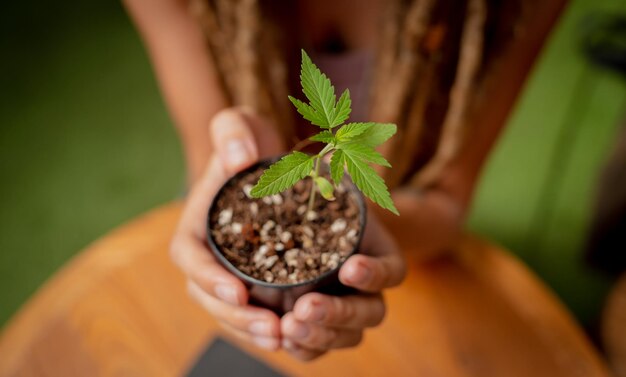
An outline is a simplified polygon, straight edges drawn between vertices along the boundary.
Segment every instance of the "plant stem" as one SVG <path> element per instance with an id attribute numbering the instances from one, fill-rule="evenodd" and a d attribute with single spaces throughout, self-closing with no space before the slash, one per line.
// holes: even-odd
<path id="1" fill-rule="evenodd" d="M 309 212 L 313 211 L 313 207 L 316 194 L 316 188 L 317 186 L 316 179 L 319 175 L 320 162 L 323 157 L 333 149 L 333 144 L 327 144 L 318 154 L 315 158 L 315 163 L 314 172 L 310 175 L 312 180 L 310 193 L 309 198 L 307 211 L 305 214 L 305 221 Z"/>
<path id="2" fill-rule="evenodd" d="M 312 211 L 316 194 L 316 187 L 317 185 L 315 180 L 318 176 L 319 172 L 319 168 L 321 157 L 318 155 L 315 162 L 315 167 L 313 175 L 311 175 L 312 182 L 311 185 L 311 189 L 309 197 L 308 207 L 305 217 L 305 219 L 308 214 L 308 213 Z"/>

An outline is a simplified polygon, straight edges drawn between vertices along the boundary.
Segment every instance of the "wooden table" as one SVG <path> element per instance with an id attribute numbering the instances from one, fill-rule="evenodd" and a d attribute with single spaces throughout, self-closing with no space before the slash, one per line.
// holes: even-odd
<path id="1" fill-rule="evenodd" d="M 541 282 L 507 252 L 469 235 L 462 241 L 455 255 L 423 265 L 410 261 L 410 273 L 405 283 L 387 294 L 389 313 L 382 326 L 367 333 L 364 343 L 356 349 L 334 352 L 313 363 L 303 364 L 290 358 L 284 352 L 271 353 L 240 345 L 245 349 L 288 374 L 300 376 L 552 376 L 608 376 L 605 365 L 570 315 Z M 169 261 L 168 243 L 180 212 L 181 204 L 172 204 L 156 210 L 118 229 L 95 243 L 69 263 L 38 291 L 5 328 L 0 341 L 0 375 L 67 376 L 170 376 L 183 374 L 212 338 L 221 333 L 214 321 L 187 297 L 182 274 Z"/>
<path id="2" fill-rule="evenodd" d="M 608 297 L 603 311 L 601 331 L 604 349 L 612 369 L 617 377 L 626 377 L 626 272 L 622 274 L 614 285 Z"/>

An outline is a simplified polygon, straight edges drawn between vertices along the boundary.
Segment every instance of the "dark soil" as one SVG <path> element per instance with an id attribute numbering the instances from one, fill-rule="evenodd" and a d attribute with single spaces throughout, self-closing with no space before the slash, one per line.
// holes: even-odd
<path id="1" fill-rule="evenodd" d="M 356 194 L 347 190 L 344 182 L 335 191 L 336 201 L 327 201 L 317 193 L 314 206 L 315 212 L 306 214 L 311 182 L 310 178 L 299 182 L 294 187 L 280 194 L 258 199 L 248 196 L 249 191 L 259 178 L 263 169 L 258 170 L 243 177 L 238 181 L 232 181 L 223 188 L 210 214 L 209 222 L 210 230 L 215 242 L 228 260 L 242 272 L 256 279 L 270 283 L 287 284 L 306 282 L 334 269 L 349 256 L 360 238 L 361 225 Z"/>

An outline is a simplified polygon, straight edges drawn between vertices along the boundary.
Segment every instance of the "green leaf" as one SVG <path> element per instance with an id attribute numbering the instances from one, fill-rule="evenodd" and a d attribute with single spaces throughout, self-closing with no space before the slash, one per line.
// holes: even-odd
<path id="1" fill-rule="evenodd" d="M 338 185 L 340 184 L 343 178 L 344 172 L 344 161 L 343 152 L 340 150 L 335 150 L 332 155 L 330 163 L 330 170 L 331 176 L 335 184 Z"/>
<path id="2" fill-rule="evenodd" d="M 296 151 L 284 157 L 280 160 L 269 167 L 262 175 L 257 183 L 252 189 L 250 193 L 252 197 L 261 197 L 276 194 L 285 190 L 292 186 L 301 179 L 308 175 L 312 169 L 314 161 L 312 156 Z"/>
<path id="3" fill-rule="evenodd" d="M 357 136 L 363 133 L 368 129 L 376 123 L 349 123 L 344 125 L 337 131 L 336 136 L 337 140 L 341 142 L 346 142 L 351 140 Z"/>
<path id="4" fill-rule="evenodd" d="M 325 130 L 309 138 L 309 140 L 314 141 L 326 143 L 332 143 L 336 142 L 335 137 L 331 131 Z"/>
<path id="5" fill-rule="evenodd" d="M 300 76 L 303 92 L 309 101 L 311 106 L 323 122 L 311 122 L 323 128 L 332 128 L 335 117 L 335 105 L 336 97 L 334 88 L 326 75 L 321 72 L 311 60 L 304 50 L 302 50 L 302 57 L 301 72 Z"/>
<path id="6" fill-rule="evenodd" d="M 392 200 L 389 192 L 382 178 L 365 162 L 360 159 L 350 155 L 348 153 L 344 153 L 344 158 L 346 162 L 348 172 L 356 186 L 363 192 L 363 194 L 382 207 L 399 216 L 399 214 Z"/>
<path id="7" fill-rule="evenodd" d="M 350 142 L 355 143 L 366 145 L 371 147 L 375 147 L 383 143 L 396 133 L 397 129 L 396 125 L 394 124 L 371 123 L 371 126 L 359 135 L 351 139 Z"/>
<path id="8" fill-rule="evenodd" d="M 288 98 L 293 104 L 296 108 L 299 113 L 307 120 L 313 124 L 317 125 L 321 124 L 325 124 L 325 119 L 316 112 L 312 107 L 305 103 L 289 95 Z"/>
<path id="9" fill-rule="evenodd" d="M 335 117 L 332 123 L 333 127 L 340 125 L 348 119 L 351 112 L 351 102 L 350 93 L 347 88 L 342 94 L 336 105 L 335 110 Z"/>
<path id="10" fill-rule="evenodd" d="M 388 161 L 378 152 L 371 147 L 366 145 L 353 143 L 351 141 L 350 143 L 338 144 L 337 148 L 344 151 L 345 154 L 364 161 L 374 163 L 383 166 L 387 167 L 391 167 Z"/>
<path id="11" fill-rule="evenodd" d="M 334 194 L 333 192 L 334 190 L 332 185 L 328 180 L 323 177 L 319 176 L 315 178 L 315 181 L 318 187 L 321 194 L 326 200 L 331 200 L 329 201 L 335 200 Z"/>

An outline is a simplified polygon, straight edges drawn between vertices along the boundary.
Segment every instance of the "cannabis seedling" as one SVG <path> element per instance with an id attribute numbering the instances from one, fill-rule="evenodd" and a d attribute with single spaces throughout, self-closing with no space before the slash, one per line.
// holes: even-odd
<path id="1" fill-rule="evenodd" d="M 303 49 L 300 78 L 303 92 L 310 103 L 305 103 L 291 96 L 288 98 L 304 118 L 324 130 L 310 138 L 311 141 L 325 143 L 324 148 L 316 155 L 310 155 L 297 151 L 285 156 L 266 170 L 249 194 L 254 197 L 262 197 L 279 193 L 291 187 L 300 180 L 308 176 L 312 178 L 307 214 L 312 211 L 317 189 L 326 200 L 334 200 L 334 187 L 328 180 L 319 175 L 320 162 L 327 154 L 332 154 L 330 161 L 330 175 L 336 186 L 342 181 L 345 167 L 354 184 L 363 194 L 382 207 L 397 215 L 398 214 L 384 181 L 368 163 L 372 163 L 387 167 L 391 167 L 387 160 L 373 148 L 383 143 L 396 133 L 396 125 L 369 122 L 363 123 L 343 123 L 348 119 L 351 112 L 351 102 L 349 90 L 345 90 L 337 102 L 334 88 L 327 76 L 320 71 Z"/>

